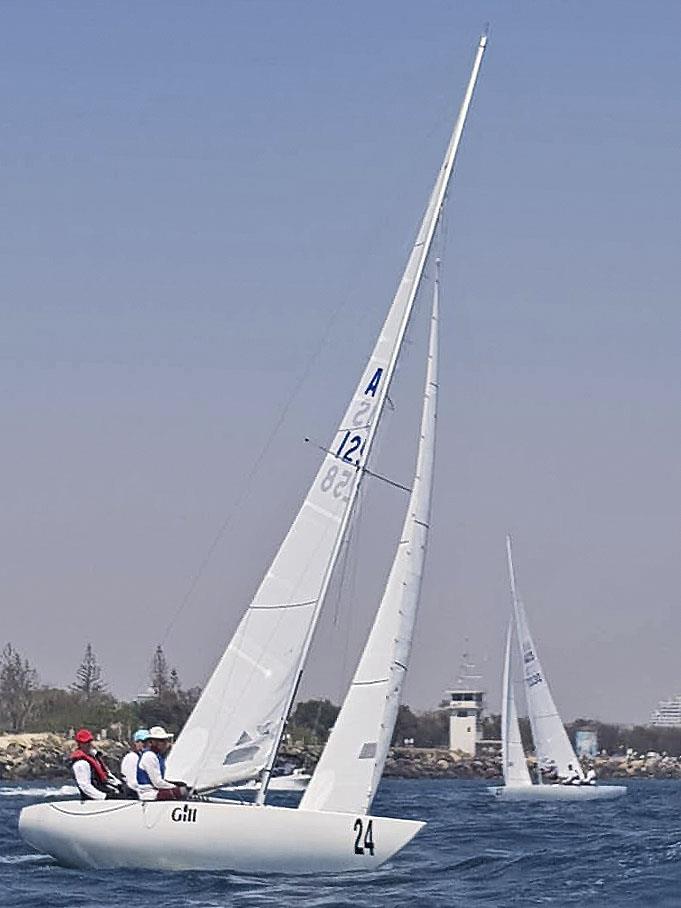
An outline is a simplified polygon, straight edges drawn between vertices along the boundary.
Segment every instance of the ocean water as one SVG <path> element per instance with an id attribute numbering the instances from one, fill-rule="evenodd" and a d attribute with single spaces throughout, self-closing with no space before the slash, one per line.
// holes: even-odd
<path id="1" fill-rule="evenodd" d="M 373 813 L 428 820 L 428 826 L 394 859 L 374 874 L 347 874 L 315 877 L 260 877 L 230 873 L 121 871 L 84 872 L 60 868 L 51 858 L 33 853 L 17 836 L 17 819 L 21 807 L 61 787 L 44 783 L 0 786 L 0 907 L 5 908 L 70 908 L 74 906 L 188 908 L 319 906 L 370 908 L 374 906 L 462 906 L 616 906 L 681 906 L 681 782 L 639 781 L 630 783 L 628 795 L 616 801 L 575 804 L 505 804 L 488 797 L 484 783 L 448 780 L 386 780 L 381 787 Z M 298 795 L 273 796 L 273 803 L 295 804 Z"/>

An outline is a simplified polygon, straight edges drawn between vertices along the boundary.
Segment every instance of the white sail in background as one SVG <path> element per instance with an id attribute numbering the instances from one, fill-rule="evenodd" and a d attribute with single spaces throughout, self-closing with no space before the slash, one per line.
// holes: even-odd
<path id="1" fill-rule="evenodd" d="M 368 812 L 380 781 L 396 721 L 403 684 L 407 669 L 420 593 L 427 546 L 433 477 L 437 398 L 438 307 L 439 280 L 436 276 L 434 291 L 427 369 L 415 477 L 400 540 L 384 594 L 354 678 L 325 748 L 301 802 L 301 808 L 363 814 Z"/>
<path id="2" fill-rule="evenodd" d="M 560 776 L 565 776 L 569 771 L 569 765 L 582 779 L 584 775 L 557 710 L 537 654 L 536 648 L 529 631 L 524 607 L 517 594 L 512 558 L 511 539 L 507 535 L 507 555 L 518 642 L 523 666 L 525 691 L 534 744 L 540 771 L 555 766 Z"/>
<path id="3" fill-rule="evenodd" d="M 367 461 L 419 286 L 456 158 L 457 150 L 487 39 L 481 37 L 466 96 L 401 281 L 372 354 L 355 393 L 301 509 L 219 663 L 176 742 L 169 759 L 168 777 L 181 779 L 199 791 L 257 776 L 264 769 L 270 767 L 290 708 L 358 490 L 363 468 Z"/>
<path id="4" fill-rule="evenodd" d="M 504 779 L 506 786 L 518 786 L 531 785 L 532 783 L 521 738 L 513 688 L 511 661 L 512 635 L 512 624 L 509 623 L 507 634 L 503 675 L 502 692 L 501 730 L 502 744 L 502 766 Z"/>

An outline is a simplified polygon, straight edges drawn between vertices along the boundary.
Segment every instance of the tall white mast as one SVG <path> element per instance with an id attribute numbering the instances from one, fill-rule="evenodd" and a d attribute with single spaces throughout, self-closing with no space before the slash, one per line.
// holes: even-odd
<path id="1" fill-rule="evenodd" d="M 517 600 L 517 596 L 516 581 L 512 555 L 512 544 L 510 535 L 506 535 L 506 540 L 507 561 L 510 585 L 513 606 L 515 610 Z"/>
<path id="2" fill-rule="evenodd" d="M 404 293 L 408 299 L 407 311 L 404 316 L 398 341 L 386 371 L 380 410 L 376 414 L 367 437 L 365 461 L 369 459 L 369 452 L 379 421 L 417 294 L 439 221 L 456 160 L 460 143 L 488 39 L 486 32 L 480 37 L 472 69 L 459 113 L 450 140 L 440 172 L 437 178 L 415 243 L 413 247 L 393 303 L 393 308 Z M 299 670 L 281 723 L 277 742 L 263 776 L 263 781 L 257 797 L 257 803 L 264 803 L 267 789 L 287 719 L 293 703 L 312 640 L 321 608 L 325 599 L 362 478 L 361 472 L 353 487 L 334 551 L 324 578 L 315 615 L 310 627 L 299 661 Z"/>
<path id="3" fill-rule="evenodd" d="M 204 790 L 263 774 L 258 801 L 263 802 L 274 761 L 359 490 L 410 318 L 456 159 L 457 151 L 487 41 L 486 35 L 481 36 L 464 100 L 407 265 L 371 356 L 335 436 L 295 520 L 171 752 L 167 771 L 174 777 L 185 779 L 194 790 Z"/>

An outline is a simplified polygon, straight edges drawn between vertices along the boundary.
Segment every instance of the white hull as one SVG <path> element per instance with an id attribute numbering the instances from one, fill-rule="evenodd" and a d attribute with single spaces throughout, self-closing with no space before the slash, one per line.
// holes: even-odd
<path id="1" fill-rule="evenodd" d="M 299 874 L 374 870 L 406 845 L 425 824 L 416 821 L 233 803 L 109 801 L 67 802 L 32 805 L 21 810 L 18 830 L 26 842 L 41 852 L 54 856 L 63 865 L 84 869 L 138 868 L 157 870 L 229 870 L 238 872 Z"/>
<path id="2" fill-rule="evenodd" d="M 618 785 L 589 785 L 533 784 L 522 786 L 503 786 L 489 787 L 488 791 L 499 799 L 519 801 L 523 800 L 542 801 L 574 801 L 597 800 L 610 800 L 620 797 L 625 794 L 627 790 L 626 786 Z"/>

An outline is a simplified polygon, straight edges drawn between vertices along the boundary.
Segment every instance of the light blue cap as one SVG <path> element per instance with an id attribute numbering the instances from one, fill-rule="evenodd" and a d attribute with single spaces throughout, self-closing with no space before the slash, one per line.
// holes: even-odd
<path id="1" fill-rule="evenodd" d="M 148 729 L 138 729 L 133 736 L 133 742 L 141 742 L 145 741 L 150 737 L 150 733 Z"/>

